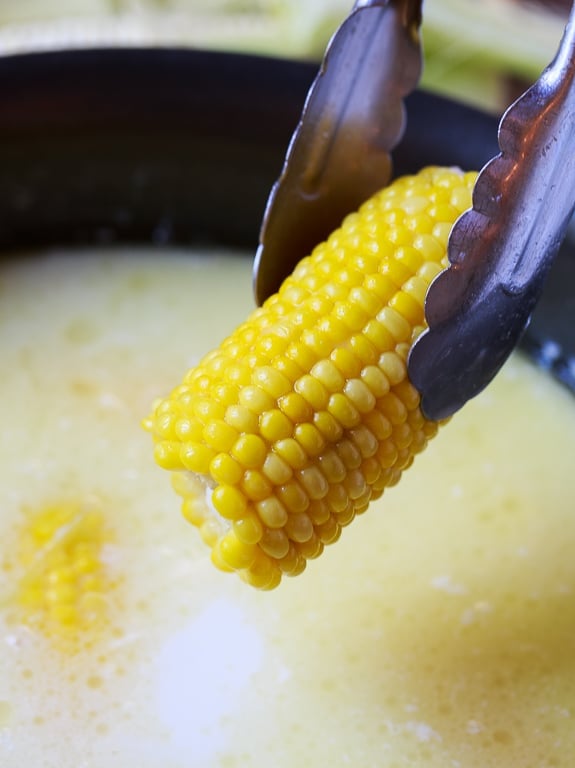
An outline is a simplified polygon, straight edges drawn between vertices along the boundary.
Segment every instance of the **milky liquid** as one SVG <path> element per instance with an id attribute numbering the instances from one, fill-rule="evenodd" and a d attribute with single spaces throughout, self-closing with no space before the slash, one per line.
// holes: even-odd
<path id="1" fill-rule="evenodd" d="M 0 767 L 5 768 L 286 768 L 295 766 L 377 768 L 554 768 L 575 765 L 575 407 L 570 396 L 518 356 L 512 360 L 489 389 L 454 418 L 395 487 L 343 532 L 343 536 L 301 575 L 264 594 L 215 569 L 196 530 L 182 519 L 167 473 L 154 466 L 150 437 L 139 426 L 155 397 L 166 394 L 199 357 L 221 341 L 252 309 L 250 260 L 226 254 L 203 261 L 182 253 L 139 252 L 31 257 L 0 265 L 0 472 Z M 81 638 L 73 652 L 21 619 L 17 595 L 23 567 L 16 555 L 19 537 L 36 513 L 50 505 L 85 500 L 99 508 L 111 533 L 103 558 L 116 586 L 106 596 L 107 626 L 101 636 Z"/>

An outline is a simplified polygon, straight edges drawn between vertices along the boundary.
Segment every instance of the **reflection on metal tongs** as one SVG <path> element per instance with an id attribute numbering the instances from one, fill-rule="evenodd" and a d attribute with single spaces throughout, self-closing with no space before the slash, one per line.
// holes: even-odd
<path id="1" fill-rule="evenodd" d="M 422 395 L 422 409 L 429 419 L 447 418 L 488 385 L 519 341 L 542 291 L 545 277 L 562 241 L 575 204 L 575 5 L 556 56 L 535 84 L 503 115 L 499 130 L 500 153 L 483 168 L 474 187 L 472 208 L 461 216 L 453 228 L 448 247 L 449 266 L 430 286 L 425 304 L 428 329 L 413 346 L 408 363 L 410 378 Z M 343 216 L 391 178 L 389 151 L 402 135 L 402 98 L 416 85 L 420 67 L 418 33 L 421 16 L 420 0 L 389 0 L 385 2 L 358 2 L 332 41 L 320 74 L 308 97 L 301 122 L 292 140 L 284 169 L 268 203 L 255 270 L 256 299 L 261 302 L 311 249 L 339 224 Z M 368 178 L 359 170 L 365 162 L 374 166 L 373 178 Z M 354 43 L 354 23 L 362 33 L 362 43 Z M 292 260 L 281 251 L 288 242 Z M 318 217 L 317 231 L 308 223 Z M 343 79 L 341 91 L 335 84 Z M 378 31 L 369 34 L 372 24 Z M 379 47 L 386 46 L 387 57 Z"/>
<path id="2" fill-rule="evenodd" d="M 556 57 L 533 86 L 510 107 L 502 118 L 499 129 L 500 153 L 483 168 L 474 187 L 472 208 L 461 216 L 452 230 L 448 251 L 450 265 L 429 287 L 426 302 L 426 317 L 429 328 L 414 345 L 409 360 L 409 372 L 412 381 L 422 394 L 422 407 L 428 418 L 437 419 L 451 415 L 490 382 L 516 345 L 541 294 L 547 273 L 563 239 L 575 205 L 575 9 L 574 5 Z"/>
<path id="3" fill-rule="evenodd" d="M 390 181 L 392 172 L 390 151 L 402 137 L 405 121 L 403 98 L 416 87 L 421 71 L 421 54 L 418 31 L 421 20 L 421 0 L 358 0 L 349 16 L 336 32 L 327 50 L 319 73 L 308 95 L 301 119 L 290 144 L 281 176 L 272 191 L 266 208 L 254 270 L 254 290 L 257 303 L 261 303 L 278 288 L 300 259 L 307 255 L 337 227 L 345 216 Z"/>

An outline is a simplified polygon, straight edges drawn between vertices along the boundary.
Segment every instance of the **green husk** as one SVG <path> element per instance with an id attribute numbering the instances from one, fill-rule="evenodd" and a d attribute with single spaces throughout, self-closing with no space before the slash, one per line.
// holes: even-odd
<path id="1" fill-rule="evenodd" d="M 354 0 L 51 0 L 0 0 L 0 53 L 37 48 L 75 46 L 93 43 L 111 43 L 184 45 L 319 60 L 330 37 L 352 7 Z M 423 36 L 425 53 L 425 66 L 422 82 L 423 87 L 496 111 L 506 107 L 505 79 L 512 77 L 528 83 L 535 79 L 554 54 L 560 39 L 565 20 L 556 14 L 509 0 L 430 0 L 424 4 Z"/>

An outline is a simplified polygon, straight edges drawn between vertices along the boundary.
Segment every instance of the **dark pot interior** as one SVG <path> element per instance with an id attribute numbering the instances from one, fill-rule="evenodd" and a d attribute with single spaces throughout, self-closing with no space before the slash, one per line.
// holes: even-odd
<path id="1" fill-rule="evenodd" d="M 12 251 L 38 246 L 120 242 L 237 245 L 254 251 L 265 202 L 282 163 L 285 151 L 316 69 L 316 64 L 220 53 L 158 49 L 109 49 L 20 55 L 0 58 L 0 251 Z M 405 136 L 394 153 L 395 173 L 413 172 L 427 164 L 455 165 L 478 169 L 497 152 L 497 119 L 431 94 L 416 92 L 407 101 L 408 122 Z M 575 315 L 575 247 L 567 240 L 554 266 L 522 346 L 565 383 L 575 390 L 575 339 L 570 322 Z"/>

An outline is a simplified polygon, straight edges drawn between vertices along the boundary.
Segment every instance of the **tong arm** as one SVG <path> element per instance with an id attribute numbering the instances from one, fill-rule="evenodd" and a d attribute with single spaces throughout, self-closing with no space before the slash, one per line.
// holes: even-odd
<path id="1" fill-rule="evenodd" d="M 300 121 L 292 138 L 281 174 L 273 188 L 266 208 L 254 268 L 254 290 L 257 302 L 261 303 L 274 292 L 302 258 L 306 256 L 340 224 L 344 217 L 391 179 L 391 158 L 389 152 L 401 138 L 405 121 L 403 99 L 417 84 L 422 69 L 418 30 L 421 19 L 421 0 L 359 0 L 332 39 L 317 77 L 309 92 Z"/>
<path id="2" fill-rule="evenodd" d="M 482 390 L 491 381 L 516 345 L 540 296 L 547 273 L 562 241 L 575 204 L 575 8 L 571 14 L 556 57 L 534 85 L 508 109 L 501 121 L 499 131 L 500 154 L 490 161 L 480 173 L 474 187 L 472 208 L 461 216 L 453 227 L 448 246 L 449 267 L 430 285 L 426 300 L 426 317 L 429 328 L 414 345 L 409 360 L 410 378 L 422 395 L 422 409 L 429 419 L 440 419 L 449 416 Z"/>

